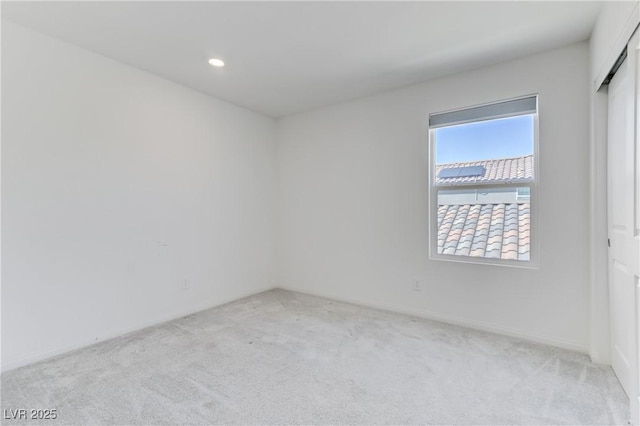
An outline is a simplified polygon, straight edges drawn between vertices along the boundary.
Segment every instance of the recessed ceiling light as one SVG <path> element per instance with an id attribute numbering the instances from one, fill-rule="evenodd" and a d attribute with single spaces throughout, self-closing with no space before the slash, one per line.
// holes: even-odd
<path id="1" fill-rule="evenodd" d="M 220 60 L 222 59 L 215 58 L 211 58 L 208 62 L 211 66 L 218 67 L 224 67 L 224 61 Z"/>

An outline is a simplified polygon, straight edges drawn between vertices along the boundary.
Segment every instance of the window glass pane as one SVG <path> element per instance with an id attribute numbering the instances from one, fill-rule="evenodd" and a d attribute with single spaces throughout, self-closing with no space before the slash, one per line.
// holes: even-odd
<path id="1" fill-rule="evenodd" d="M 535 186 L 535 138 L 537 118 L 537 95 L 517 100 L 501 102 L 430 115 L 430 134 L 432 146 L 431 177 L 433 202 L 431 208 L 433 232 L 431 244 L 434 254 L 489 260 L 499 264 L 502 260 L 531 262 L 531 191 Z M 508 110 L 503 109 L 514 105 L 521 101 L 529 107 Z"/>
<path id="2" fill-rule="evenodd" d="M 473 162 L 492 159 L 523 157 L 533 154 L 534 138 L 533 128 L 534 124 L 534 114 L 477 122 L 435 129 L 435 161 L 437 165 Z"/>
<path id="3" fill-rule="evenodd" d="M 529 187 L 526 187 L 522 188 L 518 188 L 517 194 L 517 198 L 520 200 L 530 200 L 530 189 Z"/>
<path id="4" fill-rule="evenodd" d="M 529 187 L 489 187 L 480 189 L 456 189 L 438 190 L 437 231 L 437 254 L 478 257 L 482 258 L 530 261 L 530 204 L 528 199 L 519 198 L 518 194 L 530 191 Z"/>

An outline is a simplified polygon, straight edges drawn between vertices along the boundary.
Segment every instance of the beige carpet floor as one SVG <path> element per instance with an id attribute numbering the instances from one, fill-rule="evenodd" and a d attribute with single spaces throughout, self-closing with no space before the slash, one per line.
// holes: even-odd
<path id="1" fill-rule="evenodd" d="M 610 368 L 592 364 L 586 355 L 441 323 L 280 290 L 273 290 L 2 374 L 1 379 L 1 406 L 5 415 L 16 409 L 57 409 L 57 420 L 2 420 L 4 424 L 416 424 L 626 424 L 629 402 Z"/>

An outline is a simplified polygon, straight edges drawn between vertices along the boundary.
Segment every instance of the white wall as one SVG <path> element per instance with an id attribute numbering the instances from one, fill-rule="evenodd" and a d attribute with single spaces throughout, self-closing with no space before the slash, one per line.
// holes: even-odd
<path id="1" fill-rule="evenodd" d="M 275 122 L 269 118 L 217 100 L 127 66 L 3 21 L 2 26 L 2 249 L 2 367 L 7 369 L 76 347 L 272 287 L 274 256 L 275 186 Z M 181 290 L 181 281 L 190 279 L 190 290 Z"/>
<path id="2" fill-rule="evenodd" d="M 279 282 L 282 287 L 426 316 L 513 335 L 586 352 L 588 347 L 589 275 L 589 214 L 589 145 L 588 48 L 585 42 L 534 56 L 286 118 L 278 121 L 278 165 L 280 177 L 279 254 Z M 539 93 L 540 115 L 540 207 L 539 212 L 541 267 L 535 270 L 428 260 L 428 113 L 530 94 Z M 426 280 L 422 293 L 410 290 L 415 277 Z"/>

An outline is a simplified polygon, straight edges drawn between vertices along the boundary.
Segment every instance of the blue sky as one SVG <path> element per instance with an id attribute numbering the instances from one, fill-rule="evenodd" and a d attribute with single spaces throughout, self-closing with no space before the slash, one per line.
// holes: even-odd
<path id="1" fill-rule="evenodd" d="M 484 121 L 436 129 L 436 164 L 484 160 L 494 158 L 504 158 L 521 156 L 533 153 L 533 115 L 526 115 L 494 120 Z"/>

